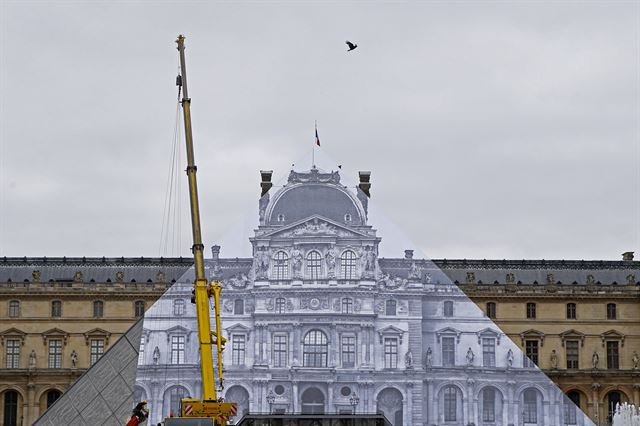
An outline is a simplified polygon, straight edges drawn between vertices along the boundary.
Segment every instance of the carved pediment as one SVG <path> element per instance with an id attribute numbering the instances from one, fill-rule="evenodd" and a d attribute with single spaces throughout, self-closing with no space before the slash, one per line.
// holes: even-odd
<path id="1" fill-rule="evenodd" d="M 21 344 L 23 345 L 24 344 L 24 340 L 26 336 L 26 333 L 16 328 L 11 328 L 0 333 L 0 345 L 4 345 L 4 340 L 8 338 L 16 338 L 21 340 Z"/>
<path id="2" fill-rule="evenodd" d="M 249 339 L 249 335 L 251 330 L 250 328 L 238 323 L 237 323 L 227 328 L 226 329 L 227 335 L 230 336 L 235 333 L 236 334 L 243 334 L 247 336 L 247 342 Z"/>
<path id="3" fill-rule="evenodd" d="M 502 333 L 491 328 L 486 328 L 477 332 L 478 344 L 482 344 L 482 338 L 495 338 L 496 340 L 496 344 L 499 345 L 502 334 Z"/>
<path id="4" fill-rule="evenodd" d="M 383 340 L 385 336 L 399 337 L 399 343 L 402 344 L 402 339 L 405 332 L 404 330 L 398 328 L 391 325 L 388 326 L 383 328 L 379 330 L 378 331 L 380 339 L 380 343 L 383 343 Z"/>
<path id="5" fill-rule="evenodd" d="M 438 343 L 440 343 L 440 340 L 442 336 L 447 337 L 456 337 L 456 343 L 459 343 L 460 341 L 461 336 L 462 332 L 454 328 L 450 327 L 447 327 L 436 331 L 436 335 Z"/>
<path id="6" fill-rule="evenodd" d="M 52 339 L 59 338 L 63 340 L 63 345 L 66 345 L 69 334 L 66 332 L 60 329 L 56 328 L 52 328 L 42 333 L 43 341 L 43 342 L 46 346 L 48 339 Z"/>
<path id="7" fill-rule="evenodd" d="M 580 340 L 581 344 L 581 346 L 584 346 L 585 334 L 573 329 L 560 333 L 561 341 L 562 346 L 564 347 L 565 345 L 565 341 L 568 340 Z"/>
<path id="8" fill-rule="evenodd" d="M 534 329 L 530 329 L 520 333 L 521 341 L 521 345 L 524 346 L 525 339 L 526 340 L 539 340 L 540 342 L 540 346 L 543 346 L 544 342 L 545 334 L 542 332 Z"/>
<path id="9" fill-rule="evenodd" d="M 192 331 L 182 326 L 178 325 L 166 330 L 167 338 L 167 342 L 170 342 L 172 336 L 181 335 L 186 336 L 186 341 L 189 342 Z"/>
<path id="10" fill-rule="evenodd" d="M 260 237 L 267 237 L 290 238 L 302 236 L 331 236 L 347 238 L 352 237 L 371 237 L 371 235 L 354 230 L 344 225 L 318 215 L 314 215 L 294 223 L 288 226 L 265 233 Z"/>
<path id="11" fill-rule="evenodd" d="M 104 338 L 105 340 L 105 344 L 108 345 L 110 336 L 111 336 L 111 333 L 105 330 L 99 328 L 95 328 L 91 330 L 84 333 L 83 332 L 85 339 L 87 345 L 88 345 L 91 338 Z"/>
<path id="12" fill-rule="evenodd" d="M 604 348 L 606 340 L 618 340 L 621 342 L 621 346 L 624 346 L 625 335 L 621 333 L 616 330 L 612 329 L 601 334 L 602 345 Z"/>

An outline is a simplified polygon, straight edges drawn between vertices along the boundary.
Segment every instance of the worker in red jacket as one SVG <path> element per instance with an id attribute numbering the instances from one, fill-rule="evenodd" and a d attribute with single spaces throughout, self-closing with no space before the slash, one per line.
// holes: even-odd
<path id="1" fill-rule="evenodd" d="M 136 426 L 142 424 L 148 417 L 149 412 L 146 406 L 147 402 L 148 401 L 144 400 L 136 405 L 132 412 L 132 416 L 126 424 L 126 426 Z"/>

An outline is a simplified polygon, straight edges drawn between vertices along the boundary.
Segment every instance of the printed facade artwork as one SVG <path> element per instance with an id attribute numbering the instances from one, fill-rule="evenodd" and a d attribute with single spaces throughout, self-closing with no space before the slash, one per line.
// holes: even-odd
<path id="1" fill-rule="evenodd" d="M 222 259 L 215 256 L 206 264 L 210 278 L 220 279 L 224 286 L 222 298 L 222 325 L 227 341 L 224 353 L 225 381 L 221 394 L 229 401 L 239 402 L 239 417 L 245 412 L 310 413 L 374 413 L 381 410 L 394 426 L 477 425 L 594 425 L 522 352 L 519 346 L 506 336 L 447 276 L 428 260 L 378 258 L 378 249 L 382 239 L 368 222 L 362 197 L 341 185 L 339 173 L 308 172 L 292 172 L 287 184 L 269 197 L 263 197 L 259 206 L 260 224 L 250 242 L 253 246 L 254 259 Z M 190 301 L 191 285 L 185 276 L 146 312 L 135 390 L 135 400 L 147 399 L 151 410 L 150 424 L 157 424 L 166 416 L 178 413 L 180 397 L 200 395 L 201 385 L 195 311 Z M 465 282 L 475 285 L 477 277 L 469 272 Z"/>

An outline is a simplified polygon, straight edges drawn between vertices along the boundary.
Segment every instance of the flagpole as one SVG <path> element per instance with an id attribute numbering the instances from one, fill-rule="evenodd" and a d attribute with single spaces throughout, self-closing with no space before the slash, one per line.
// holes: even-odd
<path id="1" fill-rule="evenodd" d="M 317 119 L 315 122 L 315 131 L 316 139 L 314 139 L 314 143 L 312 147 L 312 168 L 315 168 L 315 148 L 317 137 Z"/>

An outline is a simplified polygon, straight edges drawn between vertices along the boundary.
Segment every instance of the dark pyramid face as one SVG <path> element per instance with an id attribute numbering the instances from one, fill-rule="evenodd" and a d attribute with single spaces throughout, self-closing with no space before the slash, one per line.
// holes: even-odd
<path id="1" fill-rule="evenodd" d="M 535 365 L 545 340 L 532 329 L 527 342 L 528 357 L 522 353 L 522 340 L 514 341 L 488 318 L 449 277 L 459 272 L 441 268 L 422 254 L 402 233 L 347 177 L 357 175 L 326 166 L 295 171 L 261 198 L 247 228 L 254 233 L 246 239 L 247 229 L 236 229 L 220 241 L 222 249 L 205 262 L 208 279 L 221 279 L 224 285 L 221 310 L 222 326 L 228 341 L 224 354 L 224 388 L 218 391 L 226 400 L 239 403 L 239 417 L 245 412 L 311 413 L 383 413 L 395 425 L 527 425 L 594 424 Z M 132 407 L 134 401 L 147 400 L 151 412 L 148 424 L 156 424 L 167 416 L 178 414 L 181 397 L 201 395 L 200 361 L 195 311 L 190 299 L 194 271 L 189 271 L 146 312 L 140 339 L 140 356 L 133 351 L 112 356 L 110 350 L 96 365 L 126 365 L 137 360 L 137 372 L 118 391 Z M 106 401 L 98 408 L 106 414 L 123 417 L 124 410 L 117 411 Z"/>

